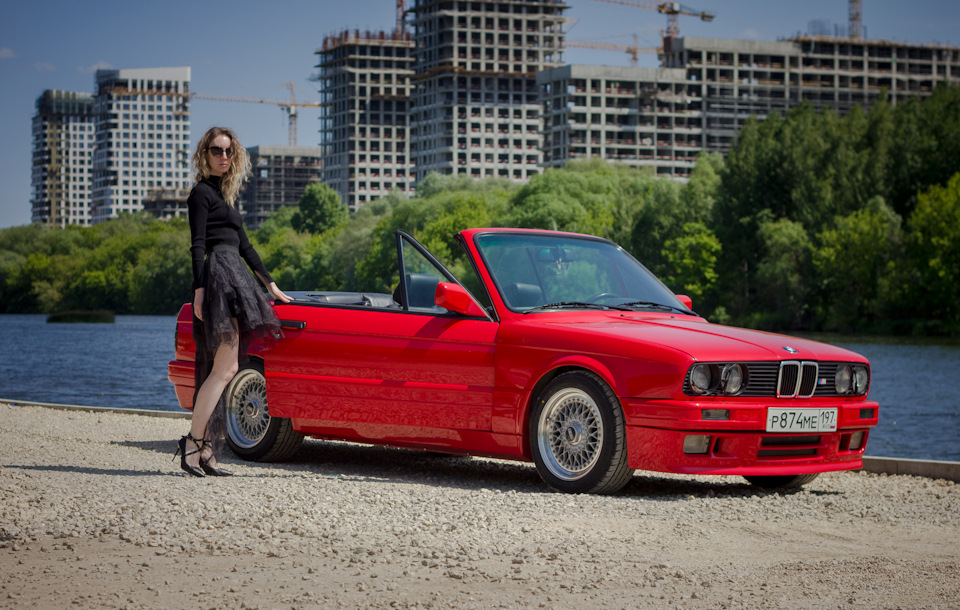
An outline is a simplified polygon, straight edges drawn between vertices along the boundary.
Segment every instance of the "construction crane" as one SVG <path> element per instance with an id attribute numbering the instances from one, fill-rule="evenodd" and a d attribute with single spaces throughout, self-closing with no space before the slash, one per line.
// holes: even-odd
<path id="1" fill-rule="evenodd" d="M 583 48 L 611 51 L 622 51 L 627 53 L 630 57 L 630 63 L 635 66 L 638 62 L 638 55 L 641 53 L 661 53 L 663 48 L 655 47 L 638 47 L 636 41 L 636 35 L 634 35 L 634 45 L 626 45 L 580 41 L 564 40 L 564 47 Z"/>
<path id="2" fill-rule="evenodd" d="M 647 2 L 640 0 L 594 0 L 596 1 L 647 9 L 656 10 L 662 14 L 668 15 L 668 23 L 664 37 L 671 38 L 675 38 L 679 36 L 679 15 L 698 16 L 702 21 L 708 22 L 712 21 L 716 16 L 712 13 L 697 11 L 685 6 L 677 2 Z"/>
<path id="3" fill-rule="evenodd" d="M 849 37 L 855 39 L 861 39 L 863 36 L 862 13 L 862 0 L 849 0 Z"/>
<path id="4" fill-rule="evenodd" d="M 238 97 L 190 93 L 189 97 L 195 99 L 249 103 L 270 104 L 278 106 L 288 115 L 288 138 L 289 146 L 297 146 L 297 130 L 298 126 L 297 115 L 297 108 L 302 107 L 310 107 L 319 108 L 323 104 L 315 103 L 299 103 L 296 101 L 293 83 L 287 83 L 283 86 L 289 86 L 290 90 L 290 100 L 288 101 L 247 97 Z"/>

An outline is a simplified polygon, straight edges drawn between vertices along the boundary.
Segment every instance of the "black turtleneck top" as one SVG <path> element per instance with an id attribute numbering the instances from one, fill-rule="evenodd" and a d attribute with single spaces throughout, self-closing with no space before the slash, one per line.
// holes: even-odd
<path id="1" fill-rule="evenodd" d="M 245 232 L 240 214 L 236 207 L 228 205 L 221 194 L 219 176 L 210 176 L 203 179 L 194 186 L 188 198 L 188 215 L 191 234 L 191 250 L 193 273 L 193 289 L 203 286 L 205 277 L 205 255 L 209 253 L 215 245 L 223 244 L 237 247 L 241 256 L 254 271 L 260 274 L 268 284 L 273 281 L 248 238 Z"/>

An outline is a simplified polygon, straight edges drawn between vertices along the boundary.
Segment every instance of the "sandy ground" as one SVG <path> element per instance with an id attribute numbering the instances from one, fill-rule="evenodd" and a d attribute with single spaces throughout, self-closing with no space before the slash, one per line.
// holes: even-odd
<path id="1" fill-rule="evenodd" d="M 253 465 L 228 457 L 222 460 L 236 477 L 188 479 L 171 460 L 175 439 L 186 431 L 186 421 L 126 414 L 74 412 L 0 405 L 0 608 L 257 608 L 363 607 L 484 608 L 636 608 L 960 608 L 960 486 L 947 481 L 851 472 L 826 474 L 795 494 L 755 490 L 740 479 L 639 473 L 622 493 L 612 496 L 563 495 L 544 487 L 531 465 L 492 460 L 432 456 L 412 451 L 308 441 L 293 463 Z"/>

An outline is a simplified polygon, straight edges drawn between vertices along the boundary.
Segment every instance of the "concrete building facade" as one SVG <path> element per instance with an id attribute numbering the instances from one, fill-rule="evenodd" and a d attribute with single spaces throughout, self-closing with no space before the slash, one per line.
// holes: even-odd
<path id="1" fill-rule="evenodd" d="M 779 42 L 762 42 L 688 37 L 664 40 L 663 66 L 685 70 L 687 81 L 698 84 L 703 102 L 704 128 L 702 145 L 705 149 L 726 153 L 746 119 L 753 114 L 762 119 L 772 112 L 783 113 L 805 100 L 820 109 L 827 108 L 846 114 L 856 104 L 868 109 L 884 91 L 893 105 L 910 97 L 930 95 L 938 82 L 946 81 L 960 85 L 960 47 L 821 36 L 802 36 Z"/>
<path id="2" fill-rule="evenodd" d="M 543 123 L 543 166 L 560 167 L 569 159 L 600 158 L 637 167 L 653 167 L 658 176 L 684 178 L 688 176 L 702 147 L 703 117 L 700 87 L 688 81 L 684 70 L 598 66 L 568 65 L 538 73 L 537 79 L 541 92 Z"/>
<path id="3" fill-rule="evenodd" d="M 690 174 L 700 150 L 727 154 L 748 117 L 755 116 L 761 119 L 773 113 L 784 113 L 805 101 L 820 109 L 830 109 L 842 114 L 857 105 L 867 110 L 884 91 L 893 105 L 913 96 L 929 96 L 938 82 L 960 83 L 960 48 L 937 45 L 923 45 L 820 36 L 773 42 L 696 38 L 665 38 L 661 69 L 569 65 L 539 73 L 537 78 L 543 105 L 544 167 L 561 166 L 568 159 L 597 157 L 638 167 L 652 166 L 658 175 L 683 179 Z"/>
<path id="4" fill-rule="evenodd" d="M 119 70 L 97 70 L 96 75 L 96 90 L 94 99 L 95 135 L 92 163 L 92 221 L 95 225 L 121 213 L 143 210 L 142 200 L 155 190 L 189 189 L 193 182 L 190 173 L 189 67 Z"/>
<path id="5" fill-rule="evenodd" d="M 322 180 L 322 147 L 254 146 L 247 149 L 251 159 L 253 174 L 245 184 L 240 194 L 241 211 L 248 229 L 257 229 L 271 213 L 285 206 L 296 206 L 310 183 Z"/>
<path id="6" fill-rule="evenodd" d="M 36 101 L 36 110 L 32 123 L 31 221 L 63 227 L 69 224 L 88 225 L 91 219 L 91 198 L 90 181 L 92 164 L 91 157 L 94 144 L 94 111 L 93 96 L 87 93 L 53 90 L 46 90 Z"/>
<path id="7" fill-rule="evenodd" d="M 413 42 L 407 33 L 397 30 L 392 33 L 348 31 L 325 38 L 322 47 L 317 51 L 321 100 L 322 101 L 320 134 L 322 153 L 323 180 L 340 194 L 342 201 L 352 210 L 395 189 L 410 193 L 412 163 L 408 146 Z"/>
<path id="8" fill-rule="evenodd" d="M 467 174 L 474 178 L 499 177 L 522 181 L 541 171 L 540 108 L 536 72 L 559 66 L 563 44 L 564 4 L 557 0 L 508 0 L 497 2 L 458 0 L 416 0 L 413 7 L 414 51 L 414 72 L 411 99 L 410 150 L 416 182 L 432 171 L 447 174 Z"/>

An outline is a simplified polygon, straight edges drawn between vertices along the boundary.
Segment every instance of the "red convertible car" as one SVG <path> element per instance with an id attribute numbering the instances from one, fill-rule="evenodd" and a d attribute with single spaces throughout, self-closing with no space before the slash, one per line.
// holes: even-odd
<path id="1" fill-rule="evenodd" d="M 565 492 L 612 493 L 624 487 L 636 469 L 674 473 L 738 475 L 761 487 L 795 487 L 814 479 L 820 472 L 860 468 L 870 429 L 878 423 L 878 403 L 869 401 L 870 363 L 857 353 L 809 340 L 711 324 L 694 312 L 689 298 L 675 295 L 625 250 L 607 240 L 579 234 L 515 229 L 470 229 L 456 235 L 469 263 L 457 278 L 410 235 L 397 231 L 397 290 L 389 293 L 304 292 L 288 304 L 274 304 L 283 326 L 283 339 L 269 349 L 251 345 L 251 358 L 228 387 L 228 444 L 237 455 L 250 460 L 279 461 L 295 455 L 304 436 L 531 461 L 547 485 Z M 190 306 L 184 304 L 177 322 L 176 358 L 168 365 L 181 407 L 192 410 L 194 349 Z"/>

